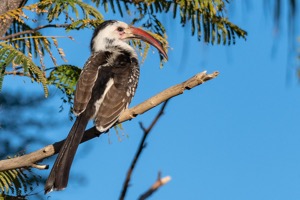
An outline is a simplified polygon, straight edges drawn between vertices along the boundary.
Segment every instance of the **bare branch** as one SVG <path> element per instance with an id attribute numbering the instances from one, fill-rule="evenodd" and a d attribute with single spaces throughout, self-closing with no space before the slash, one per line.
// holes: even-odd
<path id="1" fill-rule="evenodd" d="M 163 178 L 160 177 L 160 172 L 157 180 L 144 194 L 142 194 L 139 198 L 139 200 L 144 200 L 151 196 L 154 192 L 156 192 L 159 188 L 167 183 L 171 180 L 171 177 L 169 176 L 167 176 Z"/>
<path id="2" fill-rule="evenodd" d="M 183 94 L 185 90 L 189 90 L 205 82 L 217 77 L 219 73 L 220 72 L 215 72 L 211 74 L 207 74 L 205 70 L 204 72 L 198 74 L 184 82 L 169 88 L 150 98 L 142 103 L 128 110 L 124 111 L 120 117 L 119 120 L 121 122 L 133 119 L 134 118 L 138 115 L 142 114 L 163 102 L 178 95 L 179 95 Z"/>
<path id="3" fill-rule="evenodd" d="M 45 25 L 42 25 L 30 30 L 27 30 L 13 34 L 8 35 L 4 37 L 0 37 L 0 40 L 6 40 L 14 38 L 14 37 L 26 34 L 34 33 L 39 30 L 41 29 L 48 28 L 65 28 L 69 26 L 71 24 L 49 24 Z"/>
<path id="4" fill-rule="evenodd" d="M 0 161 L 0 171 L 7 171 L 5 170 L 20 168 L 33 167 L 37 162 L 49 157 L 59 152 L 59 151 L 63 144 L 65 140 L 63 140 L 47 146 L 34 152 L 17 157 L 12 158 L 3 160 Z M 85 134 L 81 142 L 83 142 L 82 143 L 98 136 L 100 136 L 101 133 L 97 131 L 95 127 L 93 127 L 85 132 Z"/>
<path id="5" fill-rule="evenodd" d="M 127 110 L 122 113 L 119 119 L 119 123 L 121 123 L 132 119 L 138 115 L 142 114 L 147 111 L 155 107 L 161 103 L 166 101 L 166 100 L 181 94 L 187 89 L 191 89 L 207 81 L 217 77 L 218 73 L 219 72 L 215 72 L 211 74 L 207 74 L 206 72 L 202 72 L 182 83 L 169 88 L 158 94 L 154 96 L 142 103 L 132 108 Z M 36 151 L 22 156 L 4 160 L 0 160 L 0 171 L 25 167 L 30 167 L 34 164 L 38 162 L 59 152 L 59 151 L 64 141 L 64 140 L 54 143 Z M 93 127 L 85 131 L 85 134 L 81 142 L 87 141 L 96 137 L 99 137 L 102 133 L 98 132 L 95 127 Z"/>
<path id="6" fill-rule="evenodd" d="M 24 72 L 14 71 L 7 71 L 3 73 L 6 75 L 11 75 L 26 76 L 31 77 L 30 74 L 25 74 Z"/>
<path id="7" fill-rule="evenodd" d="M 142 123 L 140 123 L 141 127 L 144 132 L 144 133 L 139 146 L 130 166 L 127 172 L 127 173 L 123 186 L 121 194 L 119 199 L 122 200 L 124 200 L 131 178 L 132 173 L 135 168 L 137 162 L 145 146 L 145 142 L 147 137 L 154 126 L 157 122 L 159 118 L 163 115 L 164 111 L 165 108 L 168 102 L 168 101 L 169 100 L 165 101 L 162 107 L 157 115 L 151 124 L 148 128 L 149 129 L 145 129 Z"/>

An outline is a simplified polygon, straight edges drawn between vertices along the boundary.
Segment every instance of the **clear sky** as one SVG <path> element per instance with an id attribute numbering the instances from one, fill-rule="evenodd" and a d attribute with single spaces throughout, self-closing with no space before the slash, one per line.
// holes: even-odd
<path id="1" fill-rule="evenodd" d="M 227 200 L 287 200 L 300 199 L 300 133 L 299 121 L 300 111 L 300 88 L 295 71 L 296 56 L 288 53 L 287 24 L 281 24 L 281 32 L 276 32 L 270 12 L 264 12 L 261 1 L 252 1 L 250 8 L 247 9 L 238 1 L 228 8 L 229 19 L 248 32 L 247 42 L 239 38 L 234 46 L 215 46 L 203 44 L 190 36 L 189 27 L 183 29 L 170 18 L 161 20 L 166 24 L 171 48 L 169 52 L 169 62 L 160 70 L 157 50 L 153 49 L 154 54 L 149 56 L 141 68 L 141 75 L 138 90 L 131 105 L 136 105 L 157 93 L 194 75 L 205 70 L 209 73 L 219 70 L 220 76 L 170 101 L 163 116 L 153 130 L 147 141 L 147 147 L 144 151 L 132 176 L 131 186 L 126 199 L 135 199 L 152 185 L 157 178 L 157 174 L 160 170 L 163 176 L 170 175 L 173 179 L 150 198 L 152 199 Z M 120 143 L 114 131 L 81 145 L 74 162 L 68 187 L 65 191 L 50 193 L 51 199 L 117 199 L 120 193 L 126 172 L 143 134 L 137 122 L 143 122 L 147 127 L 159 109 L 155 109 L 123 125 L 125 135 Z M 71 41 L 67 47 L 63 46 L 70 64 L 83 65 L 89 55 L 89 42 L 92 30 L 73 34 L 75 42 Z M 54 113 L 65 122 L 61 130 L 48 130 L 46 136 L 53 142 L 66 136 L 72 124 L 68 119 L 67 112 Z M 61 94 L 52 90 L 54 96 L 48 104 L 59 110 Z M 76 179 L 79 174 L 85 177 L 84 182 Z M 121 19 L 110 15 L 106 15 L 106 19 Z"/>

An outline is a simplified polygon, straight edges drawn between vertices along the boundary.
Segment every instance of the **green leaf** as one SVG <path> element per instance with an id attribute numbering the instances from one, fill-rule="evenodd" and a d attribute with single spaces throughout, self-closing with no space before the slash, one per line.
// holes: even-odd
<path id="1" fill-rule="evenodd" d="M 69 103 L 71 106 L 73 101 L 75 88 L 77 81 L 81 72 L 81 69 L 75 66 L 71 65 L 62 65 L 54 68 L 51 72 L 49 77 L 48 78 L 48 84 L 56 87 L 62 91 L 66 96 L 66 98 L 63 98 L 63 102 L 68 103 Z"/>
<path id="2" fill-rule="evenodd" d="M 53 0 L 51 1 L 41 1 L 38 5 L 40 9 L 48 10 L 47 14 L 47 18 L 49 22 L 51 22 L 56 19 L 60 19 L 58 18 L 63 14 L 65 15 L 65 19 L 68 20 L 74 21 L 75 20 L 71 17 L 71 13 L 75 13 L 75 18 L 76 20 L 83 19 L 90 19 L 91 16 L 97 20 L 103 20 L 103 16 L 101 14 L 97 9 L 90 5 L 86 3 L 79 0 L 70 0 L 66 1 L 58 0 Z M 81 13 L 83 14 L 83 18 L 79 12 L 79 8 L 81 9 Z M 71 11 L 73 12 L 69 12 L 69 9 L 73 10 Z"/>
<path id="3" fill-rule="evenodd" d="M 38 183 L 41 179 L 41 177 L 34 174 L 30 169 L 26 169 L 22 168 L 23 169 L 14 169 L 1 172 L 0 173 L 0 200 L 3 196 L 5 200 L 6 199 L 26 199 L 26 196 L 28 196 L 28 193 L 32 192 L 34 187 L 31 187 L 34 185 L 38 186 Z M 32 186 L 29 188 L 27 187 Z"/>
<path id="4" fill-rule="evenodd" d="M 0 42 L 0 47 L 2 47 L 2 49 L 0 52 L 0 68 L 2 68 L 12 64 L 12 61 L 14 61 L 14 64 L 20 66 L 24 69 L 24 73 L 32 78 L 33 78 L 34 81 L 42 83 L 45 95 L 46 98 L 48 95 L 47 81 L 41 69 L 36 65 L 33 62 L 30 58 L 25 55 L 20 51 L 16 49 L 11 45 L 7 44 L 4 42 Z"/>

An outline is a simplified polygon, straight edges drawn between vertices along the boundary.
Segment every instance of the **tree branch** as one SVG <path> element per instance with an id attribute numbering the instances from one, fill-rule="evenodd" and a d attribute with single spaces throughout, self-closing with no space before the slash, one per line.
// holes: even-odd
<path id="1" fill-rule="evenodd" d="M 146 129 L 140 121 L 140 124 L 141 128 L 144 132 L 140 144 L 129 168 L 124 182 L 121 194 L 119 200 L 124 200 L 131 178 L 132 173 L 135 168 L 137 162 L 140 157 L 141 154 L 146 145 L 145 142 L 147 137 L 154 126 L 157 122 L 159 118 L 163 115 L 165 107 L 166 107 L 168 101 L 169 100 L 165 101 L 162 107 L 157 115 L 149 127 Z"/>
<path id="2" fill-rule="evenodd" d="M 121 122 L 133 119 L 134 118 L 138 115 L 142 114 L 155 107 L 168 99 L 172 98 L 179 95 L 183 94 L 185 90 L 189 90 L 205 82 L 215 78 L 218 76 L 219 72 L 215 72 L 211 74 L 207 74 L 205 70 L 204 72 L 199 73 L 192 77 L 186 81 L 171 87 L 161 92 L 145 101 L 130 109 L 125 111 L 120 117 L 119 120 Z"/>
<path id="3" fill-rule="evenodd" d="M 171 98 L 181 94 L 185 91 L 193 88 L 203 83 L 216 77 L 220 73 L 216 72 L 211 74 L 207 74 L 205 70 L 204 72 L 198 74 L 184 82 L 180 84 L 171 87 L 154 96 L 142 103 L 130 109 L 125 110 L 121 115 L 119 119 L 119 123 L 121 123 L 130 120 L 143 113 L 155 107 L 161 103 Z M 50 145 L 36 151 L 22 156 L 9 159 L 1 160 L 0 163 L 0 171 L 25 167 L 33 167 L 38 162 L 59 152 L 64 140 L 63 140 Z M 102 133 L 98 132 L 94 126 L 86 131 L 81 143 L 100 136 Z"/>
<path id="4" fill-rule="evenodd" d="M 169 176 L 167 176 L 163 178 L 161 178 L 160 173 L 159 173 L 157 181 L 143 194 L 139 197 L 139 200 L 144 200 L 151 196 L 154 192 L 156 192 L 159 188 L 167 183 L 171 180 L 171 177 Z"/>
<path id="5" fill-rule="evenodd" d="M 6 40 L 11 39 L 15 37 L 20 35 L 34 33 L 39 30 L 41 29 L 48 28 L 65 28 L 69 26 L 71 24 L 49 24 L 45 25 L 42 25 L 30 30 L 26 30 L 21 32 L 16 32 L 18 33 L 8 35 L 4 37 L 0 37 L 0 40 Z"/>
<path id="6" fill-rule="evenodd" d="M 29 73 L 27 74 L 23 73 L 25 72 L 13 71 L 7 71 L 3 73 L 6 75 L 15 75 L 22 76 L 26 76 L 31 78 L 30 74 Z"/>

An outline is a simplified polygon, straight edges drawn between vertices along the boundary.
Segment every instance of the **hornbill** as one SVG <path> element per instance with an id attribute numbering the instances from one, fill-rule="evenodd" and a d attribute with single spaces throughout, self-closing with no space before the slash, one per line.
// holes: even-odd
<path id="1" fill-rule="evenodd" d="M 89 120 L 93 119 L 96 127 L 99 132 L 106 132 L 117 122 L 120 115 L 128 106 L 135 93 L 137 87 L 139 76 L 139 67 L 137 54 L 134 50 L 128 43 L 128 39 L 140 39 L 156 47 L 163 56 L 167 59 L 167 55 L 159 41 L 143 30 L 130 26 L 123 22 L 112 20 L 108 20 L 100 24 L 95 30 L 90 43 L 91 55 L 86 62 L 78 80 L 76 87 L 74 99 L 74 113 L 77 117 L 60 151 L 48 178 L 45 185 L 45 193 L 66 188 L 68 181 L 70 169 L 77 149 L 82 139 L 84 132 Z"/>

